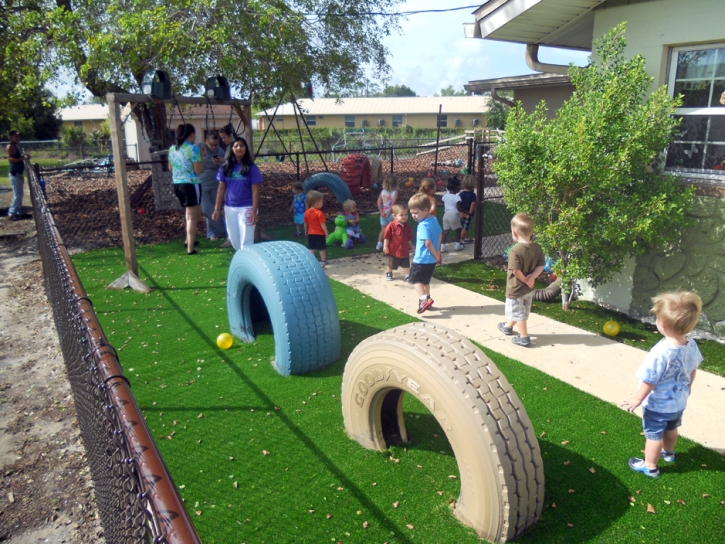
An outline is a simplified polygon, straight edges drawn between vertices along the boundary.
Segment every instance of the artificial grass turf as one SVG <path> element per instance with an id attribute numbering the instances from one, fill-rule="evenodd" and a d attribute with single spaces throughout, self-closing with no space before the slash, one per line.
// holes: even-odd
<path id="1" fill-rule="evenodd" d="M 148 294 L 104 290 L 104 286 L 125 271 L 122 250 L 105 250 L 73 256 L 109 340 L 115 347 L 166 462 L 204 542 L 480 542 L 476 535 L 453 519 L 448 505 L 459 493 L 457 466 L 448 442 L 433 416 L 410 394 L 405 400 L 406 424 L 414 442 L 382 453 L 365 450 L 344 434 L 339 395 L 344 361 L 357 342 L 383 329 L 409 322 L 414 319 L 337 282 L 331 281 L 341 319 L 343 354 L 339 361 L 317 372 L 289 378 L 280 377 L 269 363 L 274 351 L 270 327 L 259 326 L 257 342 L 220 351 L 213 340 L 228 327 L 225 307 L 226 275 L 231 254 L 202 240 L 200 256 L 186 257 L 181 243 L 138 247 L 141 278 L 155 291 Z M 627 469 L 626 459 L 642 450 L 639 419 L 534 369 L 487 351 L 516 389 L 534 425 L 542 449 L 546 478 L 546 505 L 541 521 L 519 540 L 526 542 L 690 542 L 694 534 L 702 542 L 718 541 L 725 530 L 725 460 L 715 453 L 684 439 L 678 445 L 678 462 L 655 481 Z M 647 514 L 647 503 L 652 504 L 658 514 Z"/>
<path id="2" fill-rule="evenodd" d="M 610 320 L 616 320 L 620 326 L 620 333 L 615 337 L 606 337 L 648 352 L 662 337 L 654 326 L 631 318 L 621 313 L 604 308 L 592 302 L 577 300 L 572 303 L 569 311 L 564 311 L 561 306 L 561 298 L 551 303 L 533 302 L 532 311 L 556 320 L 603 336 L 603 324 Z M 500 301 L 505 301 L 506 274 L 503 270 L 491 267 L 479 262 L 467 261 L 438 267 L 433 274 L 436 278 Z M 725 377 L 725 345 L 715 341 L 697 340 L 698 346 L 704 358 L 700 368 Z M 546 284 L 537 281 L 536 289 L 546 288 Z"/>

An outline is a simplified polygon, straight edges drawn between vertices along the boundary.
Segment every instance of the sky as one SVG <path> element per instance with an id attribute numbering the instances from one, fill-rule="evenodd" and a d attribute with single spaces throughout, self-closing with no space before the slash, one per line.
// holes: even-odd
<path id="1" fill-rule="evenodd" d="M 430 96 L 451 84 L 458 91 L 469 81 L 535 73 L 527 67 L 525 61 L 525 45 L 481 39 L 465 38 L 462 24 L 475 22 L 472 8 L 457 11 L 409 15 L 406 20 L 401 21 L 402 34 L 394 34 L 382 40 L 390 52 L 389 63 L 392 69 L 389 85 L 406 85 L 420 96 Z M 587 65 L 588 53 L 570 50 L 541 47 L 538 60 L 546 63 Z M 465 0 L 408 0 L 400 5 L 399 12 L 430 9 L 446 9 L 474 5 L 477 1 Z M 482 0 L 476 6 L 486 2 Z"/>

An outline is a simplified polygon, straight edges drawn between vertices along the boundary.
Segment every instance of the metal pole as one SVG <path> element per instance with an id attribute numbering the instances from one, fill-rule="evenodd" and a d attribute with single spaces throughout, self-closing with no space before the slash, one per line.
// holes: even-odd
<path id="1" fill-rule="evenodd" d="M 485 168 L 483 156 L 483 144 L 477 149 L 478 160 L 477 183 L 477 194 L 475 220 L 475 225 L 474 260 L 481 260 L 482 252 L 482 233 L 484 206 L 484 186 Z"/>
<path id="2" fill-rule="evenodd" d="M 299 153 L 296 153 L 296 165 L 297 177 L 297 181 L 300 181 L 300 160 Z"/>
<path id="3" fill-rule="evenodd" d="M 439 150 L 441 117 L 442 111 L 442 105 L 443 104 L 439 105 L 439 110 L 437 118 L 437 135 L 436 146 L 434 166 L 434 175 L 437 175 L 438 158 Z"/>
<path id="4" fill-rule="evenodd" d="M 394 171 L 394 149 L 392 145 L 391 144 L 390 151 L 390 172 L 393 173 Z"/>

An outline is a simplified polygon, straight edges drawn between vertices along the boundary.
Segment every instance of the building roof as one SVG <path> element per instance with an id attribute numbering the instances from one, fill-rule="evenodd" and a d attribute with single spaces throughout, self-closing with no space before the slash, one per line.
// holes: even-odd
<path id="1" fill-rule="evenodd" d="M 64 121 L 102 120 L 108 119 L 108 106 L 104 104 L 87 104 L 77 106 L 62 108 L 59 113 L 59 117 Z"/>
<path id="2" fill-rule="evenodd" d="M 468 92 L 479 94 L 486 92 L 490 92 L 494 89 L 501 91 L 535 87 L 566 85 L 571 84 L 569 76 L 560 74 L 548 73 L 538 73 L 526 75 L 483 80 L 469 81 L 463 88 Z"/>
<path id="3" fill-rule="evenodd" d="M 594 9 L 606 0 L 489 0 L 474 12 L 476 22 L 463 24 L 466 37 L 487 39 L 583 50 L 591 50 L 593 37 Z"/>
<path id="4" fill-rule="evenodd" d="M 441 105 L 443 114 L 479 114 L 488 110 L 489 97 L 477 96 L 456 96 L 454 97 L 378 97 L 346 98 L 338 100 L 333 98 L 299 99 L 298 104 L 307 115 L 380 115 L 403 114 L 437 114 Z M 292 104 L 287 103 L 280 106 L 277 112 L 277 116 L 290 116 L 294 115 Z M 275 108 L 270 109 L 253 114 L 256 116 L 273 115 Z"/>

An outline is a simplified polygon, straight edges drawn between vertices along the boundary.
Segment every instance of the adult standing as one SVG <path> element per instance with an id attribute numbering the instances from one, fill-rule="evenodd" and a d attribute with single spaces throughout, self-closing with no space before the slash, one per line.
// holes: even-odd
<path id="1" fill-rule="evenodd" d="M 176 137 L 176 144 L 169 149 L 168 158 L 168 166 L 172 176 L 174 191 L 181 204 L 185 208 L 186 230 L 186 242 L 187 254 L 192 255 L 198 253 L 195 249 L 197 224 L 201 213 L 201 185 L 198 177 L 203 171 L 203 158 L 205 154 L 205 148 L 200 149 L 195 143 L 195 127 L 190 124 L 181 124 L 177 126 Z"/>
<path id="2" fill-rule="evenodd" d="M 13 191 L 13 198 L 8 211 L 10 221 L 14 221 L 31 218 L 30 214 L 22 214 L 22 208 L 25 161 L 31 157 L 25 154 L 19 144 L 21 136 L 20 132 L 12 129 L 9 133 L 9 143 L 6 147 L 7 158 L 10 163 L 9 170 L 9 177 Z"/>
<path id="3" fill-rule="evenodd" d="M 235 140 L 235 134 L 232 128 L 231 124 L 219 129 L 219 133 L 221 140 L 220 146 L 225 152 L 231 147 Z"/>
<path id="4" fill-rule="evenodd" d="M 253 245 L 255 228 L 258 218 L 259 192 L 259 185 L 263 180 L 261 173 L 254 163 L 252 153 L 244 139 L 240 137 L 236 137 L 232 146 L 228 148 L 225 157 L 225 163 L 219 170 L 217 177 L 219 184 L 213 220 L 217 220 L 222 206 L 224 204 L 227 232 L 233 248 L 238 250 L 245 246 Z"/>
<path id="5" fill-rule="evenodd" d="M 201 184 L 201 200 L 202 212 L 206 219 L 206 224 L 207 228 L 206 235 L 208 239 L 214 241 L 225 236 L 226 230 L 224 222 L 220 220 L 213 221 L 212 216 L 214 211 L 219 182 L 216 178 L 219 168 L 224 162 L 224 152 L 220 147 L 219 135 L 216 132 L 212 131 L 207 134 L 205 145 L 206 147 L 206 153 L 203 159 L 203 171 L 199 176 Z"/>

